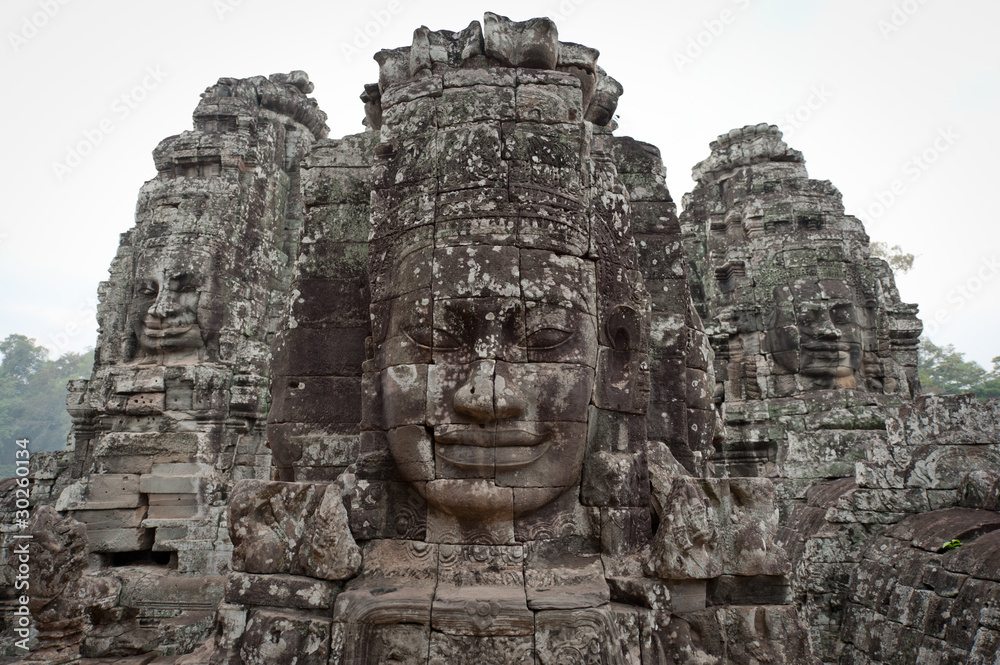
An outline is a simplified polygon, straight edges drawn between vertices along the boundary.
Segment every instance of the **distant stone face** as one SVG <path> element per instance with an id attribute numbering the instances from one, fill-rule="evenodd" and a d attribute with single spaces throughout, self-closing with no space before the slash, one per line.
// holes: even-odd
<path id="1" fill-rule="evenodd" d="M 857 375 L 861 368 L 864 329 L 869 328 L 867 312 L 857 304 L 849 284 L 844 280 L 824 280 L 817 283 L 797 283 L 787 286 L 776 287 L 774 294 L 775 305 L 765 316 L 764 346 L 777 367 L 796 375 L 797 384 L 804 389 L 858 388 Z"/>
<path id="2" fill-rule="evenodd" d="M 726 412 L 726 437 L 715 462 L 736 475 L 766 475 L 792 479 L 799 485 L 786 491 L 798 497 L 810 479 L 837 476 L 826 460 L 857 454 L 849 450 L 804 452 L 790 440 L 799 424 L 776 415 L 810 418 L 811 402 L 793 403 L 820 391 L 838 391 L 861 408 L 912 398 L 917 390 L 915 347 L 920 328 L 915 306 L 901 303 L 888 265 L 870 254 L 869 240 L 860 221 L 845 213 L 839 192 L 828 182 L 809 180 L 801 153 L 787 147 L 775 126 L 759 125 L 733 130 L 711 144 L 712 155 L 693 169 L 698 186 L 686 198 L 682 217 L 693 296 L 715 350 L 717 384 L 714 397 Z M 881 416 L 874 413 L 829 429 L 878 429 Z"/>
<path id="3" fill-rule="evenodd" d="M 289 287 L 290 265 L 296 254 L 292 231 L 302 216 L 298 163 L 308 146 L 325 135 L 324 116 L 303 91 L 309 80 L 301 71 L 265 78 L 221 79 L 206 91 L 194 112 L 194 129 L 163 140 L 153 153 L 157 174 L 140 189 L 135 226 L 124 234 L 108 280 L 100 286 L 98 313 L 100 331 L 91 380 L 74 384 L 73 481 L 56 504 L 87 525 L 90 553 L 102 579 L 125 579 L 127 590 L 118 614 L 99 614 L 85 653 L 139 649 L 135 644 L 182 643 L 210 627 L 202 613 L 221 599 L 221 576 L 228 573 L 232 548 L 224 524 L 230 485 L 241 478 L 266 478 L 272 461 L 264 443 L 265 423 L 270 401 L 267 388 L 272 340 Z M 178 625 L 157 621 L 155 627 L 139 630 L 140 622 L 163 615 L 150 607 L 166 594 Z M 152 582 L 143 567 L 122 566 L 122 561 L 155 564 Z M 184 588 L 183 579 L 202 580 Z"/>
<path id="4" fill-rule="evenodd" d="M 165 247 L 161 249 L 150 249 L 140 256 L 136 269 L 133 300 L 128 308 L 132 331 L 136 339 L 135 361 L 140 363 L 173 364 L 200 359 L 205 348 L 204 334 L 216 338 L 219 332 L 202 331 L 199 316 L 200 301 L 210 302 L 214 299 L 204 289 L 212 283 L 211 258 L 191 248 Z"/>

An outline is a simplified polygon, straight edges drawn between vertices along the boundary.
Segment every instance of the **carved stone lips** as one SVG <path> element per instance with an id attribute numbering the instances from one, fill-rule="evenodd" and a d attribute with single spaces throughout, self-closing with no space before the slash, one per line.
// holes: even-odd
<path id="1" fill-rule="evenodd" d="M 150 337 L 166 337 L 182 335 L 193 329 L 193 324 L 175 324 L 159 319 L 151 317 L 146 317 L 143 322 L 144 333 Z"/>
<path id="2" fill-rule="evenodd" d="M 496 431 L 466 425 L 446 426 L 435 427 L 435 448 L 438 455 L 446 461 L 459 468 L 483 471 L 495 468 L 499 470 L 515 470 L 529 465 L 544 455 L 550 447 L 548 433 L 541 433 L 515 428 L 503 429 Z"/>
<path id="3" fill-rule="evenodd" d="M 850 343 L 840 342 L 812 342 L 801 345 L 803 349 L 812 352 L 846 352 L 850 351 L 851 347 Z"/>

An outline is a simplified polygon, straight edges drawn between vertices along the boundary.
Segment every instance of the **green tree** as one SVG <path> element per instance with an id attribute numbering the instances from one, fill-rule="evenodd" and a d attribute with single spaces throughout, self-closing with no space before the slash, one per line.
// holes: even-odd
<path id="1" fill-rule="evenodd" d="M 870 249 L 871 255 L 885 260 L 897 273 L 905 273 L 912 269 L 916 256 L 911 253 L 905 253 L 900 245 L 895 245 L 890 248 L 886 242 L 875 241 L 870 243 Z"/>
<path id="2" fill-rule="evenodd" d="M 981 399 L 996 398 L 1000 398 L 1000 356 L 996 356 L 992 360 L 993 369 L 981 384 L 975 388 L 976 395 Z"/>
<path id="3" fill-rule="evenodd" d="M 974 392 L 981 397 L 980 393 L 989 382 L 1000 383 L 1000 376 L 997 372 L 997 362 L 1000 358 L 994 360 L 994 372 L 989 375 L 981 365 L 973 361 L 965 361 L 963 353 L 956 351 L 953 345 L 938 346 L 926 338 L 920 342 L 918 372 L 923 392 L 927 394 L 958 394 Z"/>
<path id="4" fill-rule="evenodd" d="M 26 438 L 31 441 L 30 448 L 35 451 L 63 449 L 72 422 L 65 406 L 67 380 L 89 377 L 93 362 L 93 352 L 67 353 L 54 360 L 49 360 L 49 351 L 24 335 L 14 334 L 0 342 L 0 353 L 4 354 L 0 366 L 0 461 L 0 465 L 12 464 L 16 439 Z"/>
<path id="5" fill-rule="evenodd" d="M 0 375 L 11 380 L 20 385 L 27 385 L 31 377 L 48 358 L 48 351 L 43 347 L 36 346 L 33 340 L 19 334 L 12 334 L 0 342 L 0 354 L 4 355 L 0 366 Z"/>

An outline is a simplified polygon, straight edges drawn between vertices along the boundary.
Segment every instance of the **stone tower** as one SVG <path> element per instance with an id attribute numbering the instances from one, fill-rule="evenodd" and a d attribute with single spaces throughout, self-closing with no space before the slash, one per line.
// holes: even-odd
<path id="1" fill-rule="evenodd" d="M 299 163 L 309 146 L 326 135 L 325 115 L 307 95 L 313 88 L 303 71 L 249 79 L 223 79 L 205 91 L 194 113 L 194 130 L 165 139 L 153 153 L 158 174 L 140 189 L 134 227 L 123 235 L 109 278 L 99 289 L 99 334 L 92 379 L 74 383 L 71 399 L 74 483 L 61 496 L 56 506 L 87 525 L 91 551 L 104 574 L 124 579 L 127 609 L 121 618 L 90 636 L 105 649 L 127 648 L 172 641 L 156 629 L 135 632 L 129 622 L 162 616 L 163 610 L 205 612 L 218 602 L 231 553 L 224 512 L 230 485 L 239 478 L 269 477 L 271 461 L 264 443 L 264 425 L 269 408 L 268 379 L 273 338 L 287 293 L 303 215 Z M 156 572 L 135 569 L 139 563 Z"/>
<path id="2" fill-rule="evenodd" d="M 287 312 L 274 355 L 268 441 L 275 455 L 276 480 L 240 482 L 230 499 L 233 567 L 213 644 L 193 662 L 250 662 L 308 651 L 317 662 L 370 663 L 574 662 L 663 663 L 686 654 L 711 661 L 740 660 L 745 644 L 781 662 L 807 662 L 803 633 L 787 600 L 787 559 L 767 546 L 778 526 L 770 481 L 701 479 L 713 438 L 712 353 L 688 292 L 679 225 L 656 148 L 612 135 L 612 118 L 621 87 L 597 66 L 597 50 L 561 41 L 547 18 L 518 23 L 489 13 L 461 32 L 416 30 L 412 46 L 377 53 L 381 78 L 364 93 L 369 132 L 314 145 L 303 161 L 306 222 Z M 291 593 L 272 599 L 263 591 L 277 584 Z M 357 223 L 369 214 L 370 233 Z"/>
<path id="3" fill-rule="evenodd" d="M 801 153 L 786 146 L 777 127 L 763 124 L 732 130 L 711 144 L 711 155 L 693 169 L 697 187 L 686 196 L 682 223 L 696 305 L 705 322 L 716 354 L 716 401 L 725 406 L 726 437 L 714 459 L 730 475 L 764 475 L 797 480 L 801 488 L 820 478 L 849 476 L 865 443 L 851 431 L 883 428 L 878 413 L 888 404 L 909 400 L 920 390 L 916 375 L 916 344 L 922 327 L 916 316 L 916 306 L 901 303 L 889 265 L 870 254 L 868 237 L 859 219 L 845 213 L 840 194 L 829 182 L 809 179 Z M 807 442 L 800 434 L 810 430 Z"/>

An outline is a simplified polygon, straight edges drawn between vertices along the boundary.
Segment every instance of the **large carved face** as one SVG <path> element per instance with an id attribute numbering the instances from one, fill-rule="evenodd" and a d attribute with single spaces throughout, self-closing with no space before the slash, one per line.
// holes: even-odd
<path id="1" fill-rule="evenodd" d="M 137 341 L 136 359 L 149 359 L 180 360 L 187 356 L 196 356 L 204 346 L 198 311 L 205 279 L 205 269 L 199 253 L 194 250 L 188 252 L 166 249 L 141 256 L 136 271 L 133 300 L 129 309 L 132 330 Z"/>
<path id="2" fill-rule="evenodd" d="M 375 334 L 386 425 L 391 452 L 402 475 L 424 493 L 430 505 L 459 517 L 482 516 L 509 508 L 513 496 L 515 513 L 526 515 L 579 484 L 585 448 L 587 421 L 597 362 L 594 263 L 544 250 L 529 250 L 506 246 L 481 245 L 427 248 L 413 252 L 395 264 L 390 277 L 392 296 L 375 307 Z"/>
<path id="3" fill-rule="evenodd" d="M 851 287 L 844 280 L 821 280 L 817 283 L 797 284 L 775 288 L 776 305 L 767 322 L 766 346 L 776 364 L 789 372 L 803 376 L 804 387 L 826 388 L 830 387 L 855 388 L 853 379 L 861 364 L 863 333 L 863 309 L 857 306 Z"/>

